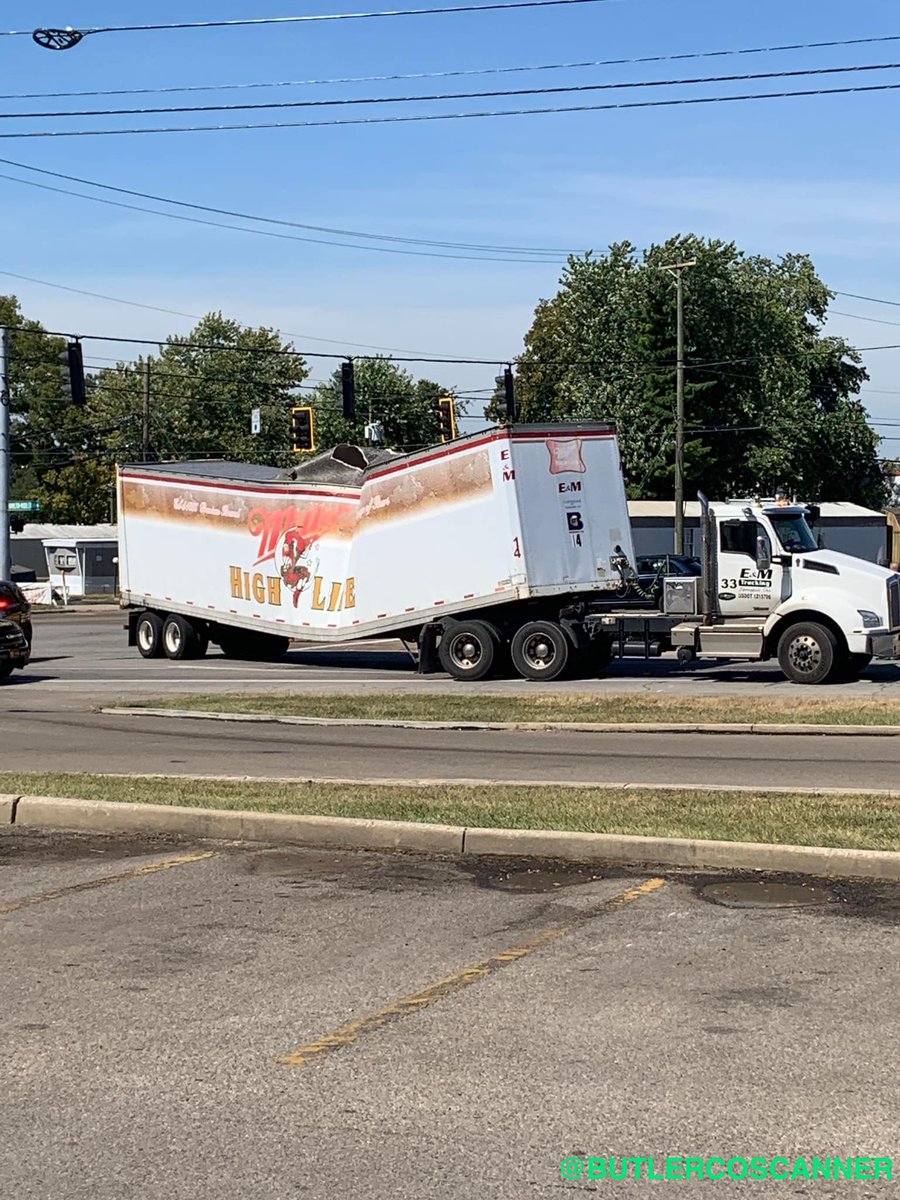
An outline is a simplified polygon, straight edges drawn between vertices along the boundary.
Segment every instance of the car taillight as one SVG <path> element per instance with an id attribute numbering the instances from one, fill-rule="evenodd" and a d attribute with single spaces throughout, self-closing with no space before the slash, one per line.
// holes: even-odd
<path id="1" fill-rule="evenodd" d="M 15 602 L 5 597 L 0 596 L 0 610 L 5 610 L 13 607 Z"/>

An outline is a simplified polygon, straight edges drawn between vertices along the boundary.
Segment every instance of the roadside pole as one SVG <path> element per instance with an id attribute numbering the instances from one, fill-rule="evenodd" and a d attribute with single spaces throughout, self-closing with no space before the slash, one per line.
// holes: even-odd
<path id="1" fill-rule="evenodd" d="M 11 471 L 10 422 L 9 353 L 9 330 L 5 327 L 0 327 L 0 579 L 11 579 L 11 558 L 9 506 Z"/>
<path id="2" fill-rule="evenodd" d="M 151 362 L 149 357 L 144 361 L 143 384 L 142 427 L 142 460 L 146 463 L 150 461 L 151 453 Z"/>
<path id="3" fill-rule="evenodd" d="M 684 456 L 685 422 L 684 390 L 685 376 L 684 349 L 684 306 L 683 271 L 696 265 L 696 259 L 666 265 L 662 268 L 676 276 L 676 406 L 675 441 L 675 475 L 674 554 L 684 555 Z"/>

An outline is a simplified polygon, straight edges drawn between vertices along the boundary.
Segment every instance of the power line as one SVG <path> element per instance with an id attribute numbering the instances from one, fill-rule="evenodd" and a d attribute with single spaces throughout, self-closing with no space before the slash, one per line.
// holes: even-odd
<path id="1" fill-rule="evenodd" d="M 817 76 L 900 69 L 900 62 L 829 67 L 657 80 L 624 81 L 468 92 L 452 92 L 386 97 L 360 97 L 317 100 L 277 101 L 115 109 L 91 109 L 64 111 L 41 111 L 14 113 L 0 112 L 0 120 L 159 115 L 251 111 L 288 110 L 306 108 L 393 104 L 576 93 L 685 86 Z"/>
<path id="2" fill-rule="evenodd" d="M 631 101 L 611 104 L 593 104 L 517 109 L 332 119 L 320 120 L 192 126 L 163 126 L 116 129 L 56 130 L 0 133 L 0 139 L 55 139 L 79 137 L 116 136 L 141 134 L 219 132 L 410 123 L 582 112 L 614 111 L 794 98 L 885 92 L 900 89 L 900 82 L 824 89 L 807 89 L 765 93 L 748 93 L 735 95 Z"/>
<path id="3" fill-rule="evenodd" d="M 834 294 L 846 297 L 889 306 L 900 307 L 900 301 L 878 298 L 840 291 L 835 291 Z"/>
<path id="4" fill-rule="evenodd" d="M 339 85 L 369 82 L 384 82 L 548 71 L 680 61 L 814 49 L 900 42 L 900 35 L 884 36 L 705 51 L 559 63 L 476 68 L 423 72 L 414 72 L 343 77 L 199 85 L 49 92 L 0 94 L 0 100 L 42 99 L 129 95 L 152 95 L 329 85 Z"/>
<path id="5" fill-rule="evenodd" d="M 283 227 L 299 229 L 345 237 L 363 238 L 407 245 L 496 253 L 532 254 L 562 256 L 570 252 L 557 248 L 491 245 L 422 239 L 371 233 L 286 220 L 194 203 L 99 182 L 21 163 L 0 157 L 0 163 L 39 174 L 119 194 L 198 211 Z M 28 183 L 11 176 L 0 176 L 15 182 Z M 82 198 L 97 200 L 101 198 L 86 196 Z M 165 217 L 172 214 L 160 213 Z"/>
<path id="6" fill-rule="evenodd" d="M 333 246 L 345 249 L 353 249 L 410 256 L 438 258 L 491 263 L 544 263 L 550 260 L 544 257 L 513 257 L 493 256 L 485 254 L 471 255 L 449 253 L 433 250 L 419 250 L 351 243 L 223 223 L 209 219 L 162 211 L 148 207 L 91 195 L 38 182 L 34 180 L 25 180 L 0 172 L 0 178 L 34 188 L 83 199 L 127 210 L 140 212 L 198 225 L 223 229 L 283 240 Z M 180 205 L 185 202 L 161 201 Z"/>
<path id="7" fill-rule="evenodd" d="M 0 271 L 2 275 L 52 288 L 108 301 L 184 317 L 200 322 L 203 318 L 197 315 L 145 304 L 121 298 L 94 292 L 7 271 Z M 342 346 L 346 346 L 346 341 L 339 339 L 332 339 L 306 333 L 301 334 L 288 331 L 280 331 L 283 337 L 304 341 L 318 341 Z M 409 354 L 418 352 L 405 348 L 388 347 L 355 342 L 353 346 L 389 354 L 394 353 Z M 43 334 L 45 330 L 30 330 L 22 328 L 18 332 L 29 332 Z M 236 322 L 241 328 L 246 330 L 254 327 L 241 322 Z M 98 338 L 98 340 L 120 341 L 115 338 Z M 345 351 L 340 357 L 347 357 L 349 352 Z M 118 362 L 118 359 L 108 359 L 107 362 Z M 165 343 L 146 342 L 147 345 Z M 48 336 L 75 336 L 66 334 Z M 439 361 L 453 362 L 451 358 Z M 100 355 L 94 355 L 94 359 L 100 359 Z"/>
<path id="8" fill-rule="evenodd" d="M 282 17 L 227 19 L 209 21 L 162 23 L 123 26 L 91 27 L 84 29 L 48 29 L 0 31 L 0 37 L 30 36 L 37 40 L 39 35 L 70 35 L 69 44 L 51 45 L 46 48 L 70 49 L 85 37 L 109 33 L 172 31 L 178 30 L 269 26 L 328 21 L 385 18 L 393 17 L 548 7 L 566 5 L 611 2 L 611 0 L 503 0 L 488 4 L 378 11 L 323 14 L 309 14 Z M 42 39 L 38 44 L 47 45 Z"/>
<path id="9" fill-rule="evenodd" d="M 828 315 L 835 315 L 858 320 L 865 322 L 891 326 L 900 326 L 900 322 L 865 316 L 853 313 L 849 313 L 839 310 L 831 309 Z"/>

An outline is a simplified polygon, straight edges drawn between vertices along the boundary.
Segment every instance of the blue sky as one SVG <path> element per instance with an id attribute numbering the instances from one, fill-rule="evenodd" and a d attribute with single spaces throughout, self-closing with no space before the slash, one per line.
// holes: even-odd
<path id="1" fill-rule="evenodd" d="M 421 238 L 598 250 L 625 237 L 641 246 L 681 231 L 727 238 L 758 254 L 809 251 L 829 286 L 900 301 L 900 173 L 891 135 L 900 122 L 900 92 L 612 112 L 592 112 L 393 125 L 0 141 L 0 157 L 186 200 L 306 222 Z M 538 298 L 554 294 L 560 263 L 487 263 L 378 253 L 258 237 L 128 212 L 0 179 L 0 209 L 8 237 L 1 265 L 8 271 L 192 314 L 219 308 L 243 322 L 272 324 L 294 335 L 298 348 L 321 351 L 376 346 L 502 361 L 517 354 Z M 864 0 L 850 8 L 836 0 L 755 0 L 751 5 L 702 0 L 614 0 L 572 7 L 220 30 L 97 35 L 68 53 L 49 53 L 24 38 L 0 38 L 4 93 L 252 82 L 565 62 L 900 34 L 895 2 Z M 742 57 L 493 76 L 149 97 L 1 102 L 0 111 L 330 98 L 641 80 L 900 61 L 900 43 Z M 223 19 L 379 8 L 368 0 L 158 0 L 152 5 L 34 1 L 4 6 L 4 29 Z M 0 277 L 0 286 L 19 295 L 27 312 L 53 329 L 157 338 L 191 328 L 191 321 Z M 0 131 L 269 120 L 270 113 L 161 117 L 0 121 Z M 900 351 L 866 354 L 872 379 L 865 397 L 875 421 L 900 420 Z M 835 315 L 830 326 L 862 347 L 900 341 L 900 328 Z M 578 103 L 577 95 L 402 106 L 404 112 Z M 463 389 L 491 387 L 495 368 L 456 367 L 421 369 Z M 900 310 L 840 297 L 835 309 L 900 324 Z M 779 81 L 693 86 L 691 95 L 780 89 Z M 900 71 L 849 77 L 852 82 L 900 82 Z M 785 83 L 787 87 L 837 86 L 848 79 L 825 79 Z M 112 343 L 91 349 L 96 359 L 125 352 Z M 345 112 L 285 112 L 287 121 Z M 637 91 L 626 96 L 646 99 L 664 92 Z"/>

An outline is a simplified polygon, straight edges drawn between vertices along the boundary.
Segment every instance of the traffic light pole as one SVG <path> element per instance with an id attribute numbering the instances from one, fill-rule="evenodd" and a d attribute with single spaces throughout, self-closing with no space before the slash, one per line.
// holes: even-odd
<path id="1" fill-rule="evenodd" d="M 11 579 L 11 557 L 9 505 L 11 472 L 10 421 L 9 352 L 9 329 L 3 326 L 0 330 L 0 579 Z"/>

